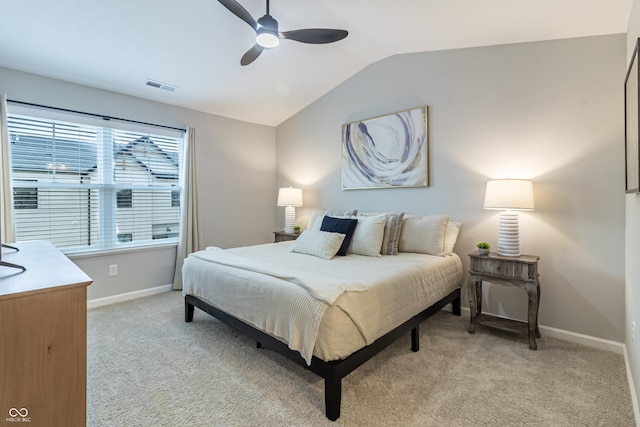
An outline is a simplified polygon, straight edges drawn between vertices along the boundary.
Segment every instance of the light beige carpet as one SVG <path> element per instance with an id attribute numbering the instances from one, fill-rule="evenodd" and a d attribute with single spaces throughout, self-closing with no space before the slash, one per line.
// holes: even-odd
<path id="1" fill-rule="evenodd" d="M 343 380 L 342 415 L 335 423 L 324 416 L 323 380 L 268 349 L 257 349 L 254 342 L 196 308 L 193 323 L 184 323 L 183 299 L 178 291 L 149 297 L 90 310 L 88 316 L 88 379 L 87 426 L 635 426 L 623 357 L 615 354 L 544 337 L 538 341 L 539 351 L 530 351 L 525 338 L 479 326 L 475 335 L 466 333 L 468 317 L 457 317 L 448 312 L 440 312 L 421 326 L 421 351 L 411 353 L 409 333 Z"/>

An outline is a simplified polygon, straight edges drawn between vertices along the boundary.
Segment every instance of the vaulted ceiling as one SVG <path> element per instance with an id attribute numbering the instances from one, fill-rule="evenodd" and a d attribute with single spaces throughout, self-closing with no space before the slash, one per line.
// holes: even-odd
<path id="1" fill-rule="evenodd" d="M 370 64 L 395 54 L 621 33 L 626 32 L 633 0 L 271 0 L 270 13 L 279 23 L 281 31 L 303 28 L 335 28 L 349 30 L 348 38 L 332 44 L 312 45 L 283 39 L 277 48 L 266 51 L 249 66 L 240 66 L 240 58 L 255 42 L 255 31 L 215 0 L 112 0 L 106 1 L 84 0 L 0 0 L 0 66 L 251 122 L 276 126 Z M 256 19 L 265 14 L 266 2 L 262 0 L 237 0 Z M 173 92 L 145 85 L 148 80 L 175 87 Z"/>

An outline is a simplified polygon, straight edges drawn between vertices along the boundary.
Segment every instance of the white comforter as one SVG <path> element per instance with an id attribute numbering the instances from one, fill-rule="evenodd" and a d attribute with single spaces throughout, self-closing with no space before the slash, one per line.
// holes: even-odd
<path id="1" fill-rule="evenodd" d="M 402 253 L 397 256 L 370 257 L 354 255 L 327 260 L 307 255 L 290 252 L 292 241 L 224 250 L 212 248 L 192 254 L 185 261 L 183 269 L 183 294 L 195 296 L 286 342 L 290 348 L 300 352 L 308 364 L 314 354 L 326 360 L 333 360 L 344 357 L 373 341 L 460 286 L 462 278 L 462 267 L 458 255 L 440 257 L 418 254 Z"/>

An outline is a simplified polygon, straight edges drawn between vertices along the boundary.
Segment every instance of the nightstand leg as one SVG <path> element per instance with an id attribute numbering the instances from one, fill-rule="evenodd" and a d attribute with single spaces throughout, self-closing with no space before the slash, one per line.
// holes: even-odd
<path id="1" fill-rule="evenodd" d="M 536 280 L 537 298 L 536 317 L 536 321 L 535 328 L 536 338 L 540 338 L 541 336 L 540 334 L 538 321 L 539 309 L 541 295 L 540 290 L 540 284 L 539 279 Z"/>
<path id="2" fill-rule="evenodd" d="M 537 324 L 537 318 L 539 303 L 538 286 L 527 286 L 528 300 L 528 327 L 529 347 L 533 350 L 537 350 L 536 336 L 540 336 L 539 335 Z"/>
<path id="3" fill-rule="evenodd" d="M 481 315 L 482 313 L 482 279 L 476 279 L 475 281 L 476 301 L 476 317 Z"/>
<path id="4" fill-rule="evenodd" d="M 469 301 L 470 315 L 470 321 L 468 331 L 468 333 L 473 334 L 475 333 L 475 319 L 477 314 L 478 308 L 478 299 L 477 288 L 478 284 L 473 275 L 470 275 L 469 277 L 467 289 Z"/>

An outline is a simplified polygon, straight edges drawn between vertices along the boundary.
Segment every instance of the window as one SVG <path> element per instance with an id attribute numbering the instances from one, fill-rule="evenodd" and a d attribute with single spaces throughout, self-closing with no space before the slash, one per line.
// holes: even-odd
<path id="1" fill-rule="evenodd" d="M 173 224 L 160 224 L 154 225 L 153 230 L 153 239 L 161 239 L 178 238 L 179 223 L 175 223 Z"/>
<path id="2" fill-rule="evenodd" d="M 180 216 L 179 197 L 181 186 L 179 179 L 182 137 L 142 133 L 127 130 L 9 114 L 8 121 L 14 202 L 14 221 L 17 241 L 40 239 L 48 240 L 67 253 L 173 242 L 177 241 Z M 172 229 L 161 234 L 157 231 L 167 228 L 168 223 Z"/>
<path id="3" fill-rule="evenodd" d="M 131 208 L 132 206 L 132 190 L 119 190 L 117 193 L 117 207 L 120 208 Z"/>
<path id="4" fill-rule="evenodd" d="M 38 209 L 38 192 L 37 188 L 31 187 L 22 187 L 15 186 L 13 189 L 13 197 L 14 209 Z M 17 183 L 17 185 L 25 185 L 20 182 L 33 182 L 36 180 L 22 180 Z"/>
<path id="5" fill-rule="evenodd" d="M 179 208 L 180 206 L 180 192 L 181 191 L 173 190 L 171 194 L 171 206 Z"/>
<path id="6" fill-rule="evenodd" d="M 133 237 L 132 233 L 119 233 L 117 236 L 119 242 L 124 243 L 132 242 L 133 238 Z"/>

